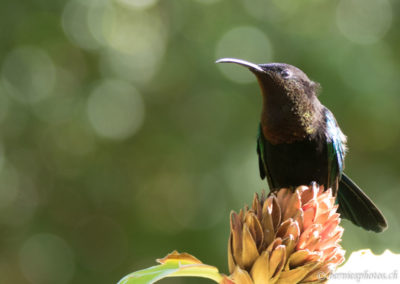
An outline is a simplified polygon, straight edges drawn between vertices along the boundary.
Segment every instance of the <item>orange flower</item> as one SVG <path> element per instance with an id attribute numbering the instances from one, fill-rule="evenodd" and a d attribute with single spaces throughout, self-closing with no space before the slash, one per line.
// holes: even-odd
<path id="1" fill-rule="evenodd" d="M 232 212 L 230 221 L 231 231 L 228 247 L 228 256 L 230 279 L 237 284 L 265 283 L 322 283 L 344 260 L 344 251 L 339 243 L 344 229 L 339 226 L 340 219 L 331 189 L 324 191 L 323 187 L 313 186 L 301 186 L 293 190 L 284 188 L 271 194 L 266 198 L 263 193 L 260 199 L 256 193 L 251 209 L 246 208 L 238 213 Z"/>

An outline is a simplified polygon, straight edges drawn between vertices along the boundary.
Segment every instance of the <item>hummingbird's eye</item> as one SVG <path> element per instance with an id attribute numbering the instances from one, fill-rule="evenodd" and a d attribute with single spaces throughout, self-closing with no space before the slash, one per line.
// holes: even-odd
<path id="1" fill-rule="evenodd" d="M 287 78 L 291 76 L 291 72 L 289 70 L 285 69 L 280 72 L 282 77 L 285 78 Z"/>

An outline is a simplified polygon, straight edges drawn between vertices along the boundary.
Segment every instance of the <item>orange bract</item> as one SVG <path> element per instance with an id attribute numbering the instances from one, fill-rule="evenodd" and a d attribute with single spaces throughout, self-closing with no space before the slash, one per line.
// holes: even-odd
<path id="1" fill-rule="evenodd" d="M 256 194 L 250 209 L 246 207 L 238 213 L 232 212 L 230 221 L 231 231 L 228 247 L 228 253 L 229 269 L 231 274 L 230 278 L 237 284 L 248 283 L 320 283 L 326 281 L 326 277 L 335 270 L 337 266 L 344 261 L 344 251 L 339 243 L 344 229 L 339 224 L 340 220 L 335 203 L 335 198 L 332 194 L 331 189 L 324 191 L 323 187 L 314 186 L 300 186 L 294 190 L 283 188 L 271 194 L 266 198 L 263 193 L 261 198 Z"/>

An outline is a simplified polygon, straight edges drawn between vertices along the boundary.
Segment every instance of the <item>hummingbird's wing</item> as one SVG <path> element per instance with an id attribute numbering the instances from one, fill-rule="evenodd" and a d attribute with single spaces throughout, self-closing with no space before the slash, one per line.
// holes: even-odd
<path id="1" fill-rule="evenodd" d="M 260 125 L 257 137 L 257 150 L 259 169 L 261 179 L 263 179 L 266 177 L 266 173 L 265 171 L 263 158 L 262 153 L 264 153 L 264 147 L 263 142 L 261 138 L 261 127 Z"/>
<path id="2" fill-rule="evenodd" d="M 268 170 L 266 160 L 264 156 L 265 153 L 264 148 L 264 139 L 262 133 L 261 125 L 260 123 L 259 127 L 257 139 L 257 150 L 258 158 L 259 170 L 261 179 L 263 179 L 267 178 L 267 181 L 270 189 L 273 189 L 274 187 L 270 173 Z"/>
<path id="3" fill-rule="evenodd" d="M 327 188 L 331 187 L 334 191 L 338 188 L 338 183 L 340 179 L 344 169 L 344 160 L 346 152 L 346 138 L 340 129 L 332 113 L 325 107 L 325 116 L 326 128 L 327 144 L 328 166 L 328 183 Z"/>
<path id="4" fill-rule="evenodd" d="M 263 143 L 258 140 L 260 140 L 258 137 L 257 142 L 257 149 L 258 159 L 259 171 L 261 179 L 263 179 L 267 176 L 266 175 L 263 162 L 262 159 L 260 147 L 262 147 L 263 146 L 259 144 Z"/>
<path id="5" fill-rule="evenodd" d="M 344 158 L 346 150 L 346 138 L 340 130 L 332 113 L 327 108 L 325 114 L 326 122 L 326 126 L 328 157 L 329 164 L 328 169 L 329 176 L 328 181 L 331 183 L 327 186 L 333 189 L 338 189 L 337 194 L 337 202 L 339 206 L 338 210 L 342 218 L 345 218 L 351 221 L 356 225 L 361 227 L 367 230 L 371 230 L 377 232 L 381 232 L 387 228 L 387 221 L 381 212 L 369 197 L 348 177 L 343 173 L 344 167 Z"/>

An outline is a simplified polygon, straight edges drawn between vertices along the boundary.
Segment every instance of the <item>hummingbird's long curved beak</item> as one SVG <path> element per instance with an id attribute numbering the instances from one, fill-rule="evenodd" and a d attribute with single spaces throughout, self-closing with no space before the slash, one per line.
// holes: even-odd
<path id="1" fill-rule="evenodd" d="M 247 67 L 252 71 L 266 73 L 264 69 L 263 69 L 258 65 L 244 60 L 232 58 L 223 58 L 218 60 L 214 63 L 233 63 L 241 65 Z"/>

